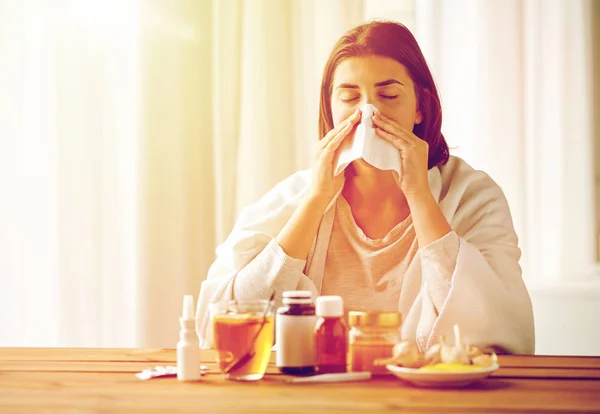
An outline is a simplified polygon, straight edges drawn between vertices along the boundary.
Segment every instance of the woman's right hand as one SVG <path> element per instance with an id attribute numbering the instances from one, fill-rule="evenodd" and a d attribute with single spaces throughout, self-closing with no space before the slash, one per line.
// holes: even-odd
<path id="1" fill-rule="evenodd" d="M 336 155 L 341 144 L 361 118 L 361 114 L 358 110 L 333 129 L 319 142 L 310 190 L 307 198 L 302 202 L 276 237 L 276 242 L 288 256 L 298 259 L 306 260 L 317 233 L 325 210 L 343 184 L 344 180 L 344 174 L 334 177 Z"/>
<path id="2" fill-rule="evenodd" d="M 316 162 L 314 167 L 311 188 L 309 192 L 309 197 L 313 200 L 320 201 L 326 208 L 344 183 L 344 173 L 334 177 L 335 167 L 334 162 L 337 158 L 336 155 L 341 144 L 361 119 L 361 112 L 358 108 L 354 113 L 341 123 L 330 131 L 323 139 L 319 141 L 316 156 Z"/>

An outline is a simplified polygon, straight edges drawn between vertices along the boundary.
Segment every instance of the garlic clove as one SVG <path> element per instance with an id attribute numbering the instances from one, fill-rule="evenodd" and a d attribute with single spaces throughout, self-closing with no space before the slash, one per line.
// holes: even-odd
<path id="1" fill-rule="evenodd" d="M 441 352 L 441 361 L 447 363 L 465 364 L 470 365 L 470 360 L 468 354 L 466 350 L 463 346 L 459 347 L 449 347 L 444 351 Z"/>
<path id="2" fill-rule="evenodd" d="M 476 357 L 482 355 L 484 355 L 484 352 L 480 349 L 474 346 L 470 345 L 468 345 L 467 348 L 467 353 L 469 357 L 471 360 Z"/>
<path id="3" fill-rule="evenodd" d="M 443 345 L 443 338 L 442 338 L 439 343 L 432 346 L 426 351 L 424 357 L 424 361 L 426 365 L 432 365 L 441 362 L 441 358 L 440 351 L 441 353 L 441 348 Z"/>
<path id="4" fill-rule="evenodd" d="M 468 353 L 467 347 L 461 343 L 460 333 L 458 325 L 454 325 L 455 344 L 453 347 L 445 344 L 442 344 L 440 351 L 440 356 L 441 362 L 447 363 L 470 364 L 470 359 Z"/>
<path id="5" fill-rule="evenodd" d="M 490 367 L 496 364 L 497 364 L 497 355 L 494 353 L 490 354 L 483 354 L 476 356 L 472 359 L 473 364 L 478 366 L 485 367 Z"/>

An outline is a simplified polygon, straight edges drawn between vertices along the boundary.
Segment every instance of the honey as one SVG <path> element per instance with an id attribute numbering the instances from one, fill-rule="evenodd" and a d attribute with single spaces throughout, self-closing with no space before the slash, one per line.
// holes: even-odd
<path id="1" fill-rule="evenodd" d="M 374 374 L 388 374 L 387 370 L 385 366 L 374 366 L 374 361 L 377 359 L 390 358 L 393 354 L 393 348 L 394 344 L 382 342 L 366 341 L 363 343 L 355 343 L 350 346 L 350 370 L 356 372 L 369 371 Z"/>
<path id="2" fill-rule="evenodd" d="M 378 359 L 389 358 L 393 356 L 393 348 L 395 344 L 400 342 L 400 327 L 402 318 L 400 312 L 388 312 L 373 311 L 369 312 L 349 312 L 349 321 L 351 328 L 349 335 L 349 359 L 350 371 L 357 372 L 368 371 L 375 375 L 385 374 L 389 373 L 385 366 L 374 366 L 374 361 Z"/>

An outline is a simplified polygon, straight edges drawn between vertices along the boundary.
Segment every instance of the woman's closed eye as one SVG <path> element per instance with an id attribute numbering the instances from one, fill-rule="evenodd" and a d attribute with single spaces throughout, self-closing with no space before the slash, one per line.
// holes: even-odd
<path id="1" fill-rule="evenodd" d="M 354 96 L 356 97 L 346 97 L 340 98 L 341 101 L 345 103 L 349 103 L 357 100 L 361 98 L 358 96 Z M 384 94 L 380 94 L 379 97 L 383 99 L 392 100 L 398 98 L 399 95 L 392 95 Z"/>
<path id="2" fill-rule="evenodd" d="M 352 102 L 359 99 L 358 95 L 357 97 L 341 98 L 339 99 L 343 102 L 347 103 Z"/>

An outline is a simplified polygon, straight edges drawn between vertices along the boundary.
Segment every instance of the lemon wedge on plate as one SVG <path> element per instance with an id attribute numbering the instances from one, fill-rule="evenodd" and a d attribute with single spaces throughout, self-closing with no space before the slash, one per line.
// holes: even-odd
<path id="1" fill-rule="evenodd" d="M 474 365 L 470 365 L 457 363 L 436 363 L 438 364 L 428 365 L 420 368 L 421 371 L 449 372 L 464 372 L 481 370 L 482 367 Z"/>

